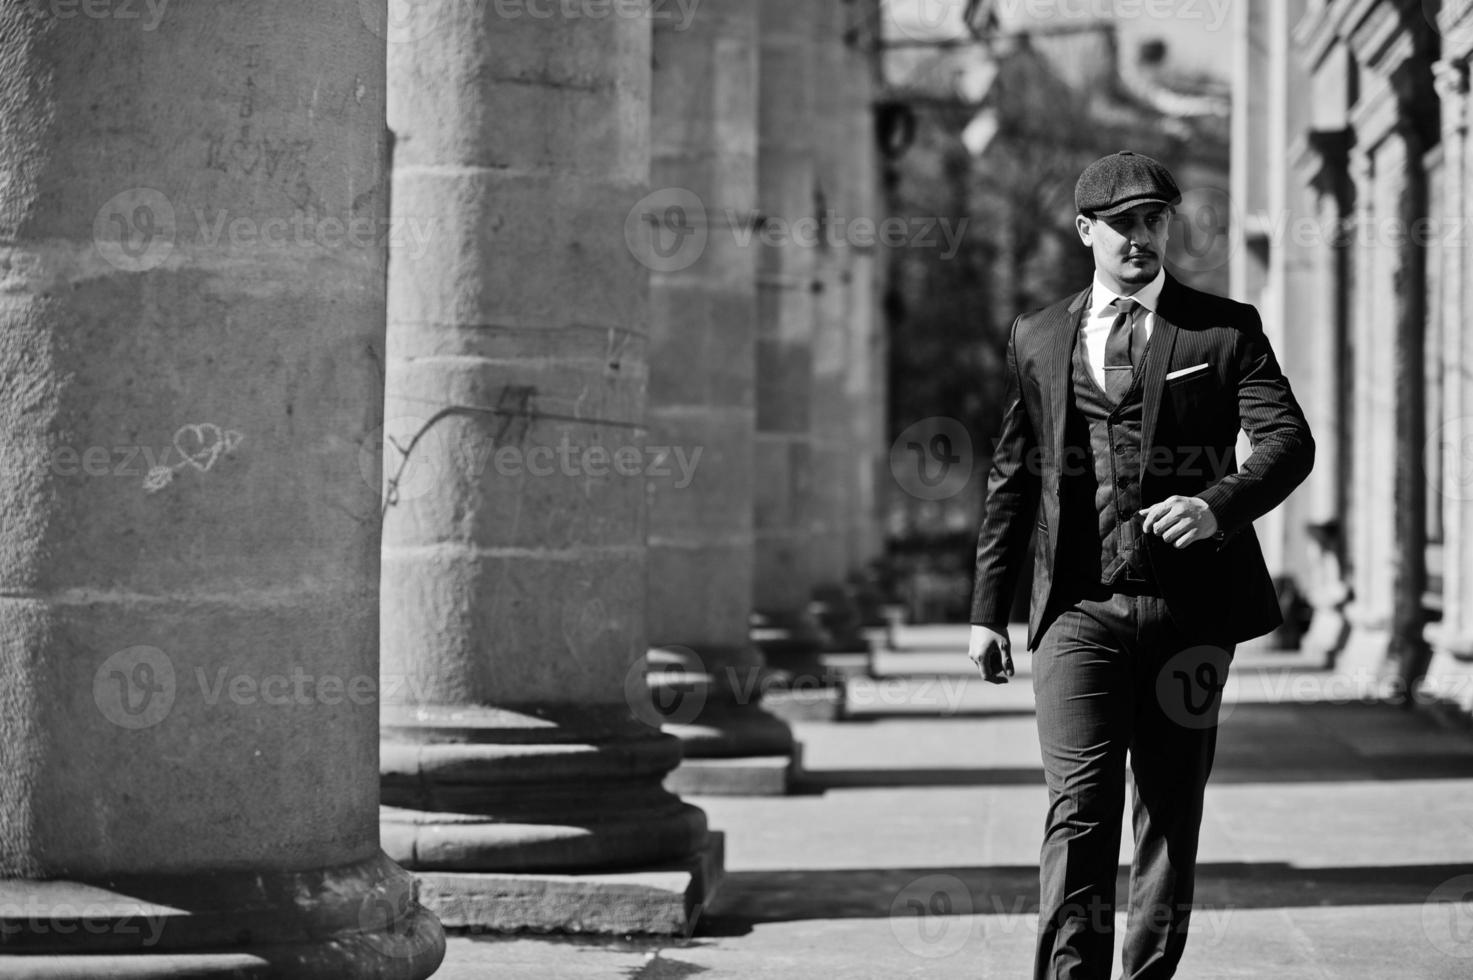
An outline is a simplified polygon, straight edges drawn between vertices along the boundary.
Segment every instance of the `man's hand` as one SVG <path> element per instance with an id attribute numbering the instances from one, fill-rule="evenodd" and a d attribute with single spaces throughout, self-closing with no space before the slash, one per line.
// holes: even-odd
<path id="1" fill-rule="evenodd" d="M 1147 534 L 1155 533 L 1160 535 L 1165 542 L 1179 549 L 1196 542 L 1209 539 L 1219 531 L 1217 520 L 1206 503 L 1199 498 L 1174 495 L 1137 512 L 1143 515 L 1143 531 Z"/>
<path id="2" fill-rule="evenodd" d="M 1010 651 L 1010 639 L 1005 629 L 1000 632 L 974 623 L 971 627 L 968 657 L 980 668 L 982 678 L 989 683 L 1000 684 L 1008 682 L 1008 678 L 1015 673 Z"/>

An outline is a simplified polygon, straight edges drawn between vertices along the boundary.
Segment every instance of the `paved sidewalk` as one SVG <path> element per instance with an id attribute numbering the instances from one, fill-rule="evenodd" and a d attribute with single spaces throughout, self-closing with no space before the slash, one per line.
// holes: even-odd
<path id="1" fill-rule="evenodd" d="M 955 977 L 1023 978 L 1029 974 L 1035 932 L 1037 856 L 1046 801 L 1031 710 L 1030 657 L 1016 638 L 1018 675 L 1005 687 L 981 684 L 964 658 L 965 627 L 905 630 L 901 651 L 876 658 L 877 678 L 851 688 L 852 721 L 794 726 L 806 752 L 801 791 L 784 798 L 691 798 L 727 836 L 727 880 L 691 940 L 611 942 L 522 938 L 453 937 L 441 978 L 636 978 L 640 980 Z M 1288 980 L 1466 980 L 1473 975 L 1473 732 L 1443 727 L 1428 714 L 1354 701 L 1322 669 L 1295 656 L 1243 646 L 1234 660 L 1202 836 L 1197 910 L 1181 977 L 1202 980 L 1241 978 Z M 1121 862 L 1128 863 L 1128 827 Z"/>

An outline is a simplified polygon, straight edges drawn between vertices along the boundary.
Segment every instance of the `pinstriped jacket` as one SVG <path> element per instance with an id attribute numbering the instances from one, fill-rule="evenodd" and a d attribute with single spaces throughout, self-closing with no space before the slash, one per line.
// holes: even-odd
<path id="1" fill-rule="evenodd" d="M 1193 289 L 1166 275 L 1144 370 L 1140 493 L 1143 507 L 1177 494 L 1201 498 L 1212 510 L 1224 537 L 1177 549 L 1155 534 L 1146 537 L 1146 554 L 1172 620 L 1190 637 L 1237 642 L 1267 633 L 1282 622 L 1278 601 L 1251 522 L 1281 503 L 1312 469 L 1315 442 L 1253 307 Z M 1060 475 L 1069 467 L 1090 465 L 1088 460 L 1069 460 L 1064 449 L 1064 426 L 1071 396 L 1071 358 L 1090 292 L 1085 291 L 1014 320 L 1007 346 L 1007 392 L 978 535 L 971 623 L 993 626 L 1006 623 L 1031 531 L 1037 529 L 1027 648 L 1035 649 L 1055 611 L 1052 591 L 1060 521 Z M 1234 452 L 1239 427 L 1247 434 L 1253 450 L 1239 470 Z M 1093 526 L 1089 519 L 1070 526 Z"/>

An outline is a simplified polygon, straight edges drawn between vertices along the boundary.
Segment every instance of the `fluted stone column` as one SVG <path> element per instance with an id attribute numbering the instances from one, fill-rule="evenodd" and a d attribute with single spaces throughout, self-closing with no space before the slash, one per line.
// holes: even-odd
<path id="1" fill-rule="evenodd" d="M 0 308 L 0 448 L 3 704 L 0 713 L 0 968 L 8 976 L 422 978 L 435 970 L 445 950 L 440 926 L 414 900 L 414 881 L 380 852 L 377 822 L 378 473 L 371 450 L 381 418 L 385 190 L 383 126 L 384 41 L 365 27 L 382 5 L 201 1 L 126 19 L 21 3 L 0 7 L 0 111 L 7 133 L 0 159 L 0 228 L 6 284 Z"/>
<path id="2" fill-rule="evenodd" d="M 1348 472 L 1346 448 L 1353 434 L 1350 406 L 1353 385 L 1344 370 L 1349 361 L 1346 322 L 1351 288 L 1348 249 L 1355 236 L 1348 207 L 1347 129 L 1310 130 L 1294 150 L 1297 174 L 1310 191 L 1318 246 L 1309 250 L 1303 283 L 1298 283 L 1306 348 L 1320 352 L 1295 369 L 1304 372 L 1303 405 L 1316 442 L 1315 466 L 1305 483 L 1313 529 L 1310 542 L 1311 566 L 1303 584 L 1312 610 L 1311 626 L 1301 642 L 1301 649 L 1332 659 L 1341 649 L 1349 632 L 1343 609 L 1350 592 L 1345 576 L 1345 506 Z"/>
<path id="3" fill-rule="evenodd" d="M 1352 156 L 1360 219 L 1357 230 L 1358 296 L 1355 315 L 1355 357 L 1358 364 L 1356 422 L 1355 498 L 1352 531 L 1355 596 L 1346 614 L 1353 630 L 1337 667 L 1367 681 L 1396 677 L 1404 684 L 1426 667 L 1422 599 L 1426 584 L 1426 487 L 1422 470 L 1425 436 L 1424 351 L 1425 249 L 1412 232 L 1426 216 L 1426 182 L 1421 141 L 1414 118 L 1418 96 L 1414 93 L 1412 63 L 1405 61 L 1385 76 L 1369 78 L 1354 121 L 1359 146 Z"/>
<path id="4" fill-rule="evenodd" d="M 1436 489 L 1443 506 L 1443 618 L 1428 631 L 1436 653 L 1427 678 L 1434 691 L 1453 699 L 1464 712 L 1473 712 L 1473 604 L 1468 601 L 1473 595 L 1473 473 L 1465 447 L 1473 441 L 1473 354 L 1465 326 L 1469 301 L 1473 299 L 1469 250 L 1465 247 L 1445 247 L 1441 252 L 1444 398 L 1442 424 L 1427 440 L 1427 452 L 1442 455 L 1441 481 Z M 1443 204 L 1436 228 L 1463 229 L 1473 212 L 1468 195 L 1469 74 L 1466 60 L 1443 61 L 1434 65 L 1441 108 L 1443 157 Z"/>
<path id="5" fill-rule="evenodd" d="M 395 138 L 392 216 L 433 230 L 426 242 L 394 244 L 389 268 L 388 426 L 383 605 L 384 674 L 403 679 L 404 703 L 385 710 L 383 722 L 384 847 L 422 877 L 424 900 L 451 926 L 653 932 L 685 930 L 715 868 L 700 861 L 714 851 L 704 815 L 660 786 L 681 755 L 679 741 L 646 723 L 646 485 L 680 470 L 644 440 L 651 254 L 647 255 L 651 23 L 620 6 L 601 16 L 514 16 L 497 6 L 446 2 L 420 6 L 434 17 L 390 47 L 388 119 Z M 635 895 L 644 885 L 616 873 L 660 867 L 684 868 L 665 905 Z"/>
<path id="6" fill-rule="evenodd" d="M 648 632 L 655 705 L 670 718 L 664 729 L 682 739 L 686 760 L 666 784 L 681 793 L 785 792 L 794 743 L 789 727 L 760 707 L 766 676 L 763 658 L 749 637 L 754 561 L 753 521 L 757 248 L 754 239 L 757 170 L 758 0 L 722 0 L 701 5 L 687 23 L 672 9 L 655 13 L 651 182 L 658 202 L 681 209 L 688 223 L 701 229 L 651 272 L 650 444 L 684 448 L 699 461 L 687 481 L 650 481 Z"/>
<path id="7" fill-rule="evenodd" d="M 815 91 L 817 67 L 813 56 L 816 3 L 762 0 L 759 20 L 761 40 L 759 94 L 758 209 L 767 234 L 759 232 L 758 287 L 754 527 L 756 548 L 753 604 L 758 611 L 796 621 L 805 608 L 813 579 L 810 523 L 818 490 L 810 428 L 815 328 L 815 247 L 795 241 L 794 222 L 815 217 Z"/>
<path id="8" fill-rule="evenodd" d="M 1336 667 L 1368 681 L 1383 671 L 1389 650 L 1392 607 L 1394 529 L 1393 525 L 1394 473 L 1387 461 L 1393 458 L 1395 433 L 1393 378 L 1395 335 L 1387 326 L 1395 322 L 1395 293 L 1389 278 L 1393 275 L 1390 252 L 1376 246 L 1376 222 L 1386 220 L 1388 181 L 1379 179 L 1369 148 L 1356 147 L 1350 154 L 1350 172 L 1355 191 L 1354 295 L 1351 315 L 1355 436 L 1350 464 L 1351 488 L 1347 526 L 1351 563 L 1353 596 L 1345 614 L 1352 630 Z M 1379 159 L 1398 166 L 1401 161 L 1384 157 Z"/>

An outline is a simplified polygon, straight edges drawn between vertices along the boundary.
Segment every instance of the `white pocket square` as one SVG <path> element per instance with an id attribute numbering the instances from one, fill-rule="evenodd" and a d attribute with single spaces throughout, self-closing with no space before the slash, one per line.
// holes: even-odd
<path id="1" fill-rule="evenodd" d="M 1202 363 L 1185 368 L 1170 372 L 1166 376 L 1166 380 L 1172 380 L 1184 376 L 1196 373 L 1208 369 L 1210 365 L 1207 361 Z"/>

